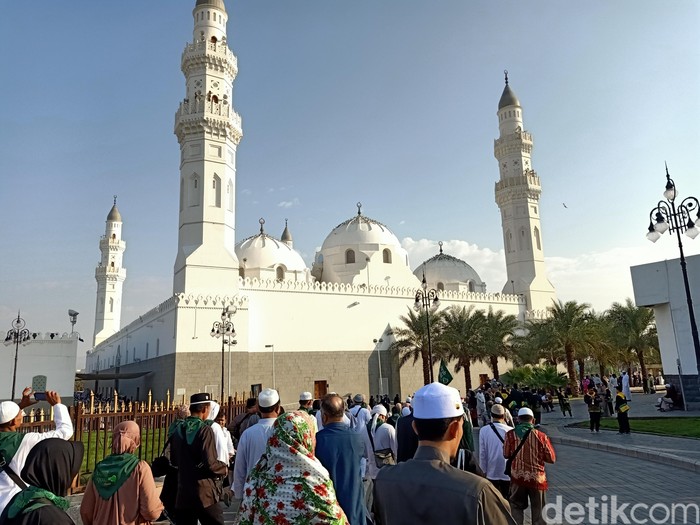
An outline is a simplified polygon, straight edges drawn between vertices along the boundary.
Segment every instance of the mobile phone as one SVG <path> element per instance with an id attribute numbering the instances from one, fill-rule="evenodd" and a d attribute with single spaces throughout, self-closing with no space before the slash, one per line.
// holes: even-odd
<path id="1" fill-rule="evenodd" d="M 36 401 L 45 401 L 46 399 L 46 392 L 36 392 L 33 394 Z"/>

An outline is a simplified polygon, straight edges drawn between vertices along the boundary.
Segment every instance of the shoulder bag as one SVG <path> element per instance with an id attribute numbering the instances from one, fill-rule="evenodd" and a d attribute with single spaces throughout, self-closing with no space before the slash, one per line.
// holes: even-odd
<path id="1" fill-rule="evenodd" d="M 376 464 L 377 468 L 381 469 L 383 467 L 387 465 L 395 465 L 396 463 L 392 449 L 388 448 L 377 450 L 375 448 L 373 437 L 368 427 L 367 431 L 373 451 Z"/>
<path id="2" fill-rule="evenodd" d="M 505 467 L 504 474 L 510 477 L 511 474 L 512 464 L 513 461 L 521 449 L 524 445 L 526 441 L 529 436 L 532 429 L 529 429 L 525 434 L 521 440 L 518 446 L 512 455 L 508 458 L 507 458 Z"/>

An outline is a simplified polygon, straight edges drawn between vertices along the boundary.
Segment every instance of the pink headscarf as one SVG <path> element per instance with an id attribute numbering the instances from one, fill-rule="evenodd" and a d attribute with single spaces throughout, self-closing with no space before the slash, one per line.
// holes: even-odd
<path id="1" fill-rule="evenodd" d="M 121 423 L 114 427 L 112 442 L 112 453 L 116 454 L 133 453 L 140 444 L 140 428 L 135 422 L 129 420 Z"/>

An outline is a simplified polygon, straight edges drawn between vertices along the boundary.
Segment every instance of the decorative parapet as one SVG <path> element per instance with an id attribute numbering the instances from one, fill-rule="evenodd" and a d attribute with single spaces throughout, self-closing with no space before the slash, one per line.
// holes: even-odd
<path id="1" fill-rule="evenodd" d="M 181 142 L 186 133 L 202 132 L 206 127 L 217 128 L 220 132 L 227 131 L 227 133 L 237 145 L 242 137 L 242 120 L 239 114 L 233 111 L 229 103 L 225 100 L 219 102 L 199 97 L 193 100 L 185 99 L 180 105 L 175 116 L 175 132 Z"/>
<path id="2" fill-rule="evenodd" d="M 239 278 L 239 286 L 242 292 L 248 290 L 256 290 L 303 293 L 354 295 L 367 295 L 413 299 L 417 291 L 417 287 L 401 287 L 359 284 L 354 284 L 315 282 L 285 281 L 271 280 L 259 280 L 255 278 Z M 448 301 L 466 301 L 478 303 L 503 304 L 524 304 L 524 299 L 521 295 L 460 291 L 439 291 L 440 299 Z"/>
<path id="3" fill-rule="evenodd" d="M 543 320 L 549 318 L 551 314 L 548 310 L 544 309 L 545 310 L 539 309 L 541 310 L 530 310 L 526 311 L 525 316 L 526 320 Z"/>
<path id="4" fill-rule="evenodd" d="M 233 296 L 207 295 L 197 294 L 199 295 L 179 293 L 175 294 L 174 298 L 178 307 L 189 307 L 224 308 L 228 306 L 234 306 L 237 308 L 242 308 L 247 304 L 248 298 L 240 295 Z"/>
<path id="5" fill-rule="evenodd" d="M 533 142 L 532 135 L 527 132 L 517 131 L 515 132 L 504 136 L 494 140 L 494 155 L 497 159 L 510 154 L 514 154 L 522 152 L 529 154 L 532 152 Z"/>
<path id="6" fill-rule="evenodd" d="M 192 44 L 186 44 L 181 60 L 181 68 L 186 74 L 186 69 L 191 65 L 198 63 L 204 58 L 214 61 L 227 68 L 232 77 L 235 77 L 237 73 L 237 58 L 229 48 L 225 42 L 220 43 L 216 42 L 199 41 Z"/>
<path id="7" fill-rule="evenodd" d="M 539 177 L 534 170 L 524 170 L 522 175 L 506 177 L 496 182 L 495 186 L 496 200 L 499 205 L 517 199 L 521 199 L 525 198 L 533 200 L 538 200 L 541 194 L 541 185 Z"/>

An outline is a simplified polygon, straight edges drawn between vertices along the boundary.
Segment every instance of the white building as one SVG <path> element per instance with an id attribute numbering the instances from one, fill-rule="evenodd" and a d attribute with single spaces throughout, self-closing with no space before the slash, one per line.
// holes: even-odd
<path id="1" fill-rule="evenodd" d="M 424 271 L 428 284 L 439 291 L 443 307 L 458 305 L 497 310 L 523 318 L 538 314 L 550 305 L 555 293 L 545 274 L 539 213 L 540 182 L 531 165 L 532 136 L 523 130 L 522 108 L 507 82 L 498 107 L 500 135 L 495 144 L 495 154 L 502 166 L 495 196 L 502 211 L 508 280 L 502 292 L 490 294 L 475 269 L 441 250 L 412 273 L 408 255 L 388 226 L 365 215 L 359 202 L 355 213 L 330 231 L 309 270 L 295 248 L 287 224 L 279 240 L 266 232 L 261 218 L 259 233 L 235 244 L 235 205 L 236 151 L 242 136 L 242 122 L 231 106 L 237 61 L 225 42 L 227 14 L 222 0 L 196 0 L 193 41 L 185 47 L 181 60 L 187 90 L 176 114 L 175 132 L 181 147 L 179 235 L 172 296 L 115 333 L 96 343 L 87 356 L 86 372 L 99 380 L 99 388 L 112 388 L 118 380 L 120 393 L 143 397 L 150 388 L 158 398 L 168 389 L 178 397 L 205 390 L 218 394 L 222 388 L 222 374 L 226 394 L 271 386 L 279 388 L 285 401 L 292 403 L 300 391 L 311 390 L 318 397 L 327 391 L 402 394 L 413 392 L 422 385 L 421 363 L 399 369 L 388 350 L 392 340 L 392 327 L 401 326 L 400 318 L 412 304 Z M 212 324 L 226 307 L 235 311 L 236 344 L 220 346 L 222 340 L 210 338 Z M 104 289 L 98 276 L 98 334 L 114 327 L 99 310 L 102 300 L 120 305 L 121 289 Z M 489 370 L 473 366 L 474 382 Z M 464 390 L 464 379 L 455 373 L 455 386 Z"/>
<path id="2" fill-rule="evenodd" d="M 679 258 L 631 267 L 631 271 L 636 305 L 652 307 L 654 311 L 664 376 L 667 382 L 675 384 L 679 390 L 683 387 L 685 398 L 692 402 L 700 401 L 699 363 L 695 352 L 686 293 Z M 686 258 L 686 262 L 695 319 L 700 319 L 700 254 Z"/>

